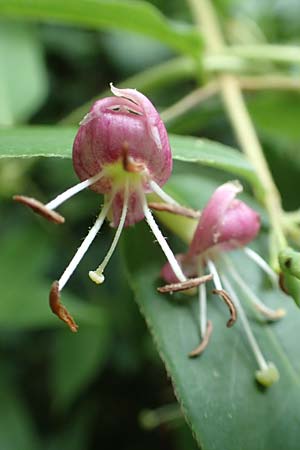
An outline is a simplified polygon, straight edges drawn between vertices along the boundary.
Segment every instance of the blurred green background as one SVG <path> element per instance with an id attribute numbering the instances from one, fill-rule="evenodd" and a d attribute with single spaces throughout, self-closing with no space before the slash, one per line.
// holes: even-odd
<path id="1" fill-rule="evenodd" d="M 174 403 L 174 410 L 166 414 L 177 414 L 173 389 L 128 286 L 120 247 L 114 256 L 107 271 L 107 282 L 99 288 L 89 282 L 87 275 L 101 260 L 113 234 L 107 224 L 74 275 L 63 300 L 80 322 L 80 334 L 72 335 L 51 315 L 47 302 L 49 285 L 63 270 L 91 224 L 101 203 L 101 198 L 92 192 L 84 192 L 62 207 L 61 212 L 68 219 L 62 228 L 47 223 L 11 201 L 12 194 L 23 193 L 47 201 L 77 181 L 70 160 L 29 160 L 1 160 L 0 172 L 1 216 L 0 287 L 0 450 L 33 450 L 38 449 L 91 450 L 99 448 L 193 450 L 196 446 L 189 430 L 182 420 L 172 420 L 149 431 L 143 411 Z M 109 82 L 118 83 L 137 73 L 176 56 L 173 50 L 153 39 L 117 29 L 100 31 L 50 21 L 25 21 L 1 17 L 1 2 L 5 6 L 10 0 L 0 2 L 0 125 L 27 124 L 54 124 L 60 122 L 75 109 L 107 89 Z M 298 207 L 299 199 L 297 192 L 300 169 L 299 143 L 300 133 L 299 93 L 263 92 L 247 94 L 247 102 L 265 148 L 272 171 L 283 195 L 284 206 L 289 210 Z M 272 42 L 297 44 L 300 34 L 299 0 L 248 0 L 217 0 L 216 5 L 230 40 L 235 43 Z M 214 98 L 167 124 L 170 132 L 203 136 L 229 144 L 234 144 L 233 136 L 219 100 Z M 147 94 L 161 111 L 198 86 L 194 75 L 185 75 L 182 79 L 154 85 L 147 89 Z M 191 23 L 191 16 L 186 4 L 179 0 L 154 0 L 154 4 L 171 20 Z M 223 175 L 212 170 L 197 168 L 198 174 L 207 174 L 216 181 L 223 180 Z M 285 71 L 298 77 L 299 65 L 291 65 Z M 177 164 L 174 171 L 181 172 L 189 169 Z"/>

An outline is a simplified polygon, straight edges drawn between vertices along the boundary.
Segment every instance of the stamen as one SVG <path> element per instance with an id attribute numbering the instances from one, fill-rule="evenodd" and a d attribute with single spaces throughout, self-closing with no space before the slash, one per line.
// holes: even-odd
<path id="1" fill-rule="evenodd" d="M 213 289 L 212 293 L 219 295 L 219 297 L 221 297 L 227 305 L 229 309 L 230 313 L 230 318 L 227 322 L 226 326 L 228 327 L 232 327 L 236 321 L 237 319 L 237 314 L 236 309 L 230 297 L 226 291 L 222 289 L 222 290 Z"/>
<path id="2" fill-rule="evenodd" d="M 51 210 L 55 209 L 60 205 L 70 198 L 86 188 L 90 186 L 101 179 L 104 175 L 103 176 L 103 171 L 100 172 L 84 181 L 77 184 L 68 189 L 64 192 L 60 194 L 54 199 L 46 204 L 45 207 Z"/>
<path id="3" fill-rule="evenodd" d="M 155 181 L 151 180 L 149 180 L 149 184 L 154 193 L 160 197 L 164 202 L 178 206 L 180 206 L 180 204 L 174 199 L 160 188 L 160 187 Z"/>
<path id="4" fill-rule="evenodd" d="M 19 195 L 13 196 L 13 200 L 23 204 L 31 208 L 35 212 L 42 216 L 48 220 L 57 224 L 61 224 L 65 222 L 65 218 L 61 215 L 53 210 L 70 198 L 79 192 L 98 181 L 103 175 L 103 172 L 101 172 L 84 181 L 79 183 L 72 187 L 66 190 L 64 193 L 60 194 L 54 199 L 46 204 L 46 205 L 39 201 L 33 198 L 25 196 Z"/>
<path id="5" fill-rule="evenodd" d="M 151 209 L 153 209 L 157 211 L 161 211 L 168 212 L 186 217 L 195 219 L 199 219 L 200 218 L 201 212 L 196 210 L 179 205 L 169 204 L 171 203 L 159 202 L 149 202 L 148 205 Z"/>
<path id="6" fill-rule="evenodd" d="M 50 293 L 49 296 L 49 301 L 50 307 L 53 313 L 55 314 L 63 321 L 67 324 L 72 332 L 77 332 L 78 328 L 78 326 L 75 322 L 73 318 L 61 302 L 60 299 L 59 285 L 58 281 L 54 281 L 51 287 Z"/>
<path id="7" fill-rule="evenodd" d="M 134 158 L 129 155 L 129 147 L 128 142 L 124 141 L 126 142 L 123 143 L 122 164 L 124 171 L 126 171 L 130 173 L 140 173 L 146 170 L 145 164 L 144 163 L 135 161 Z"/>
<path id="8" fill-rule="evenodd" d="M 267 387 L 271 385 L 279 379 L 279 374 L 276 368 L 273 363 L 266 361 L 253 334 L 249 323 L 241 304 L 230 283 L 226 276 L 222 273 L 222 279 L 225 286 L 230 295 L 234 301 L 236 307 L 238 311 L 240 319 L 243 325 L 248 341 L 253 352 L 257 362 L 260 370 L 256 371 L 255 375 L 257 380 L 262 384 Z"/>
<path id="9" fill-rule="evenodd" d="M 198 294 L 199 304 L 199 310 L 200 334 L 202 339 L 204 339 L 206 334 L 207 334 L 207 325 L 208 327 L 207 320 L 207 301 L 206 286 L 204 283 L 199 286 Z M 210 273 L 211 277 L 213 276 Z"/>
<path id="10" fill-rule="evenodd" d="M 73 273 L 86 252 L 96 236 L 100 229 L 111 206 L 114 196 L 113 192 L 108 202 L 104 204 L 103 208 L 92 227 L 89 231 L 86 237 L 80 246 L 69 264 L 62 275 L 58 282 L 59 284 L 59 291 L 61 291 Z"/>
<path id="11" fill-rule="evenodd" d="M 125 186 L 124 201 L 121 215 L 119 223 L 112 243 L 102 263 L 98 267 L 95 271 L 90 271 L 89 274 L 90 279 L 96 283 L 96 284 L 100 284 L 104 282 L 105 276 L 104 278 L 103 272 L 109 261 L 116 247 L 118 242 L 121 235 L 122 230 L 124 226 L 128 209 L 129 196 L 128 181 Z"/>
<path id="12" fill-rule="evenodd" d="M 212 275 L 208 274 L 200 277 L 188 279 L 182 282 L 174 283 L 162 286 L 162 287 L 157 288 L 158 292 L 163 293 L 168 293 L 182 291 L 196 287 L 203 284 L 212 279 Z"/>
<path id="13" fill-rule="evenodd" d="M 209 269 L 213 276 L 213 281 L 215 285 L 215 289 L 212 292 L 215 294 L 219 295 L 224 301 L 228 307 L 230 312 L 230 318 L 227 322 L 226 326 L 228 327 L 232 327 L 236 321 L 237 319 L 237 314 L 235 306 L 227 292 L 223 289 L 222 284 L 215 265 L 211 260 L 208 260 L 207 263 Z"/>
<path id="14" fill-rule="evenodd" d="M 29 207 L 36 213 L 42 216 L 48 220 L 52 222 L 57 224 L 61 224 L 65 222 L 65 218 L 61 215 L 56 212 L 52 211 L 46 207 L 43 203 L 33 198 L 25 196 L 20 195 L 17 195 L 13 196 L 13 200 L 14 200 L 25 205 Z"/>
<path id="15" fill-rule="evenodd" d="M 155 221 L 153 216 L 150 210 L 147 205 L 144 193 L 140 190 L 140 196 L 142 204 L 143 211 L 147 222 L 152 231 L 156 238 L 168 261 L 169 262 L 174 273 L 180 282 L 185 282 L 187 279 L 184 274 L 173 253 Z"/>
<path id="16" fill-rule="evenodd" d="M 249 247 L 244 247 L 243 249 L 246 255 L 256 263 L 268 276 L 274 286 L 277 286 L 278 280 L 276 273 L 273 270 L 261 256 Z"/>
<path id="17" fill-rule="evenodd" d="M 213 329 L 212 323 L 209 319 L 209 321 L 207 321 L 207 324 L 205 333 L 198 347 L 197 347 L 192 351 L 190 352 L 188 356 L 192 358 L 193 357 L 195 357 L 201 354 L 206 348 L 209 342 Z"/>
<path id="18" fill-rule="evenodd" d="M 278 320 L 286 315 L 286 311 L 281 308 L 274 310 L 266 306 L 256 295 L 248 286 L 242 279 L 229 260 L 229 258 L 226 258 L 226 265 L 232 277 L 236 282 L 242 291 L 245 292 L 248 298 L 254 305 L 258 311 L 259 311 L 269 319 L 272 320 Z"/>

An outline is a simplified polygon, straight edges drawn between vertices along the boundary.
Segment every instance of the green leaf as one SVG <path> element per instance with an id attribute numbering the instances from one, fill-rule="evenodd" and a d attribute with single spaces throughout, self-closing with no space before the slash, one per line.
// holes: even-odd
<path id="1" fill-rule="evenodd" d="M 26 228 L 23 222 L 22 226 L 16 226 L 1 236 L 0 277 L 0 283 L 2 287 L 2 294 L 0 298 L 0 324 L 2 328 L 29 328 L 44 327 L 61 328 L 65 326 L 50 310 L 48 300 L 51 281 L 47 281 L 44 272 L 47 265 L 50 249 L 49 237 L 37 227 Z M 77 298 L 66 291 L 63 298 L 63 302 L 80 325 L 93 325 L 101 327 L 106 320 L 103 308 L 91 304 L 80 302 Z"/>
<path id="2" fill-rule="evenodd" d="M 173 153 L 173 158 L 180 161 L 198 163 L 207 166 L 222 169 L 244 178 L 254 184 L 259 182 L 253 168 L 243 155 L 235 149 L 217 142 L 193 137 L 170 135 L 170 141 Z"/>
<path id="3" fill-rule="evenodd" d="M 76 128 L 70 127 L 33 126 L 35 127 L 7 128 L 0 129 L 0 158 L 13 157 L 55 157 L 70 158 L 73 142 L 76 132 Z M 232 148 L 216 142 L 198 138 L 170 135 L 170 141 L 173 153 L 174 160 L 196 163 L 225 170 L 243 178 L 258 186 L 259 182 L 253 169 L 244 156 L 239 152 Z"/>
<path id="4" fill-rule="evenodd" d="M 201 43 L 198 35 L 194 28 L 185 24 L 175 24 L 167 19 L 152 5 L 146 2 L 140 1 L 94 0 L 66 0 L 62 2 L 61 0 L 11 0 L 8 2 L 5 0 L 0 0 L 0 17 L 18 18 L 42 21 L 53 21 L 95 29 L 114 29 L 131 31 L 151 37 L 160 41 L 181 52 L 193 55 L 198 57 L 201 47 Z"/>
<path id="5" fill-rule="evenodd" d="M 222 448 L 233 450 L 265 450 L 270 447 L 274 450 L 294 450 L 298 445 L 300 420 L 299 413 L 300 391 L 300 316 L 293 303 L 276 289 L 267 288 L 263 282 L 261 271 L 239 251 L 231 255 L 236 268 L 254 292 L 270 306 L 287 308 L 287 317 L 279 322 L 271 324 L 255 320 L 255 315 L 249 314 L 253 331 L 267 360 L 274 362 L 280 371 L 280 381 L 265 391 L 254 382 L 254 375 L 257 365 L 247 343 L 240 321 L 231 329 L 225 328 L 228 312 L 215 296 L 209 296 L 208 317 L 213 323 L 213 332 L 210 343 L 204 354 L 195 359 L 189 359 L 187 354 L 199 344 L 199 331 L 197 299 L 181 295 L 165 296 L 158 293 L 155 288 L 163 283 L 158 276 L 164 260 L 148 229 L 140 226 L 128 230 L 124 244 L 124 253 L 127 264 L 129 280 L 142 313 L 145 317 L 161 357 L 165 364 L 184 414 L 202 450 L 210 450 Z M 193 187 L 200 201 L 208 193 L 200 179 Z M 245 296 L 239 291 L 240 300 L 245 304 Z M 262 249 L 258 244 L 256 249 L 262 254 Z M 139 242 L 143 242 L 143 251 L 140 250 Z"/>
<path id="6" fill-rule="evenodd" d="M 33 26 L 26 25 L 18 23 L 5 23 L 1 20 L 0 25 L 0 94 L 1 98 L 0 107 L 0 124 L 5 125 L 10 125 L 14 123 L 23 121 L 30 117 L 44 101 L 48 89 L 46 73 L 43 59 L 42 48 L 37 35 Z"/>
<path id="7" fill-rule="evenodd" d="M 17 157 L 21 158 L 36 157 L 48 157 L 71 158 L 72 154 L 72 147 L 75 135 L 78 130 L 74 127 L 68 127 L 68 128 L 48 126 L 27 126 L 29 127 L 7 128 L 0 128 L 0 157 L 4 158 Z"/>

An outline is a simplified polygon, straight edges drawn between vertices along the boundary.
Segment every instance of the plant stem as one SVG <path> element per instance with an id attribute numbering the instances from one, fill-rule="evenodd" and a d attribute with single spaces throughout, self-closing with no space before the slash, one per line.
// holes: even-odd
<path id="1" fill-rule="evenodd" d="M 242 58 L 249 59 L 257 61 L 258 60 L 286 63 L 300 63 L 300 50 L 299 46 L 280 45 L 268 44 L 260 44 L 258 45 L 235 45 L 223 50 L 228 54 L 237 56 Z"/>
<path id="2" fill-rule="evenodd" d="M 202 86 L 192 91 L 175 103 L 167 108 L 161 113 L 161 117 L 165 123 L 167 123 L 184 114 L 188 111 L 204 102 L 219 93 L 219 84 L 215 79 Z M 292 77 L 278 74 L 269 74 L 271 75 L 253 76 L 244 76 L 238 75 L 237 78 L 240 88 L 247 91 L 272 90 L 300 91 L 300 80 Z"/>
<path id="3" fill-rule="evenodd" d="M 207 100 L 211 97 L 218 93 L 219 87 L 217 81 L 212 81 L 190 93 L 166 109 L 161 113 L 161 117 L 164 122 L 167 122 L 183 114 L 187 111 L 198 105 L 202 102 Z"/>
<path id="4" fill-rule="evenodd" d="M 217 74 L 220 85 L 220 90 L 226 110 L 241 148 L 251 162 L 255 169 L 263 189 L 263 201 L 268 212 L 272 228 L 276 237 L 276 242 L 278 249 L 286 247 L 286 240 L 281 225 L 282 210 L 280 196 L 268 167 L 265 157 L 250 116 L 244 101 L 238 79 L 233 74 Z M 226 50 L 226 46 L 212 3 L 208 0 L 188 0 L 201 34 L 204 37 L 208 51 L 221 53 Z"/>

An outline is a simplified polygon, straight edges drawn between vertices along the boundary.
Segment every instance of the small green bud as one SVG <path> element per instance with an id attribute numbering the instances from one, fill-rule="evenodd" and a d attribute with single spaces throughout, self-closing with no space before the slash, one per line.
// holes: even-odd
<path id="1" fill-rule="evenodd" d="M 286 248 L 280 252 L 278 257 L 281 270 L 285 273 L 287 273 L 299 279 L 300 281 L 300 252 L 298 252 L 289 247 Z"/>
<path id="2" fill-rule="evenodd" d="M 280 275 L 280 286 L 283 291 L 288 295 L 292 297 L 298 307 L 300 307 L 300 280 L 292 275 L 286 272 L 282 272 Z"/>

